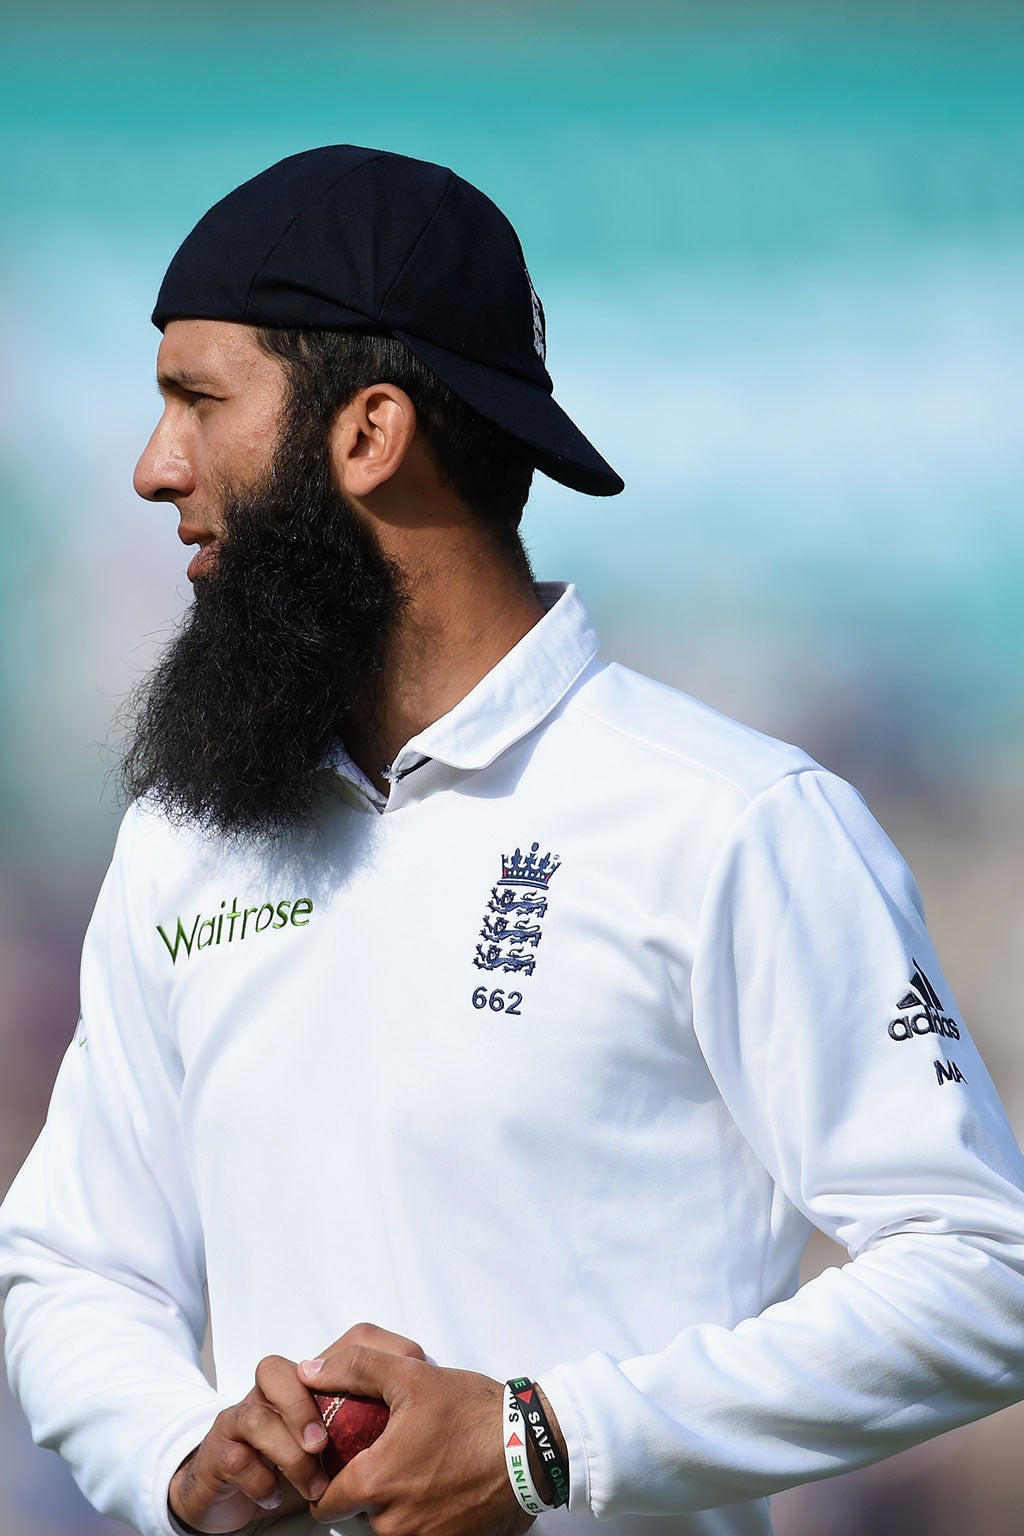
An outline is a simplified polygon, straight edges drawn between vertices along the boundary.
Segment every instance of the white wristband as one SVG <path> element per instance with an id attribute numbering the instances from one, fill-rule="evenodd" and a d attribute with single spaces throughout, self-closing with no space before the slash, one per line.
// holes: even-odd
<path id="1" fill-rule="evenodd" d="M 518 1402 L 510 1386 L 506 1385 L 504 1391 L 503 1439 L 507 1470 L 512 1487 L 518 1501 L 524 1511 L 533 1516 L 552 1510 L 554 1506 L 545 1502 L 538 1493 L 528 1463 L 528 1431 Z"/>

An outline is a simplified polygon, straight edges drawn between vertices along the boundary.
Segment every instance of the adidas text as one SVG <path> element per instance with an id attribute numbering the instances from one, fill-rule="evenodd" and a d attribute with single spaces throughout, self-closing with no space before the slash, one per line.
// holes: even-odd
<path id="1" fill-rule="evenodd" d="M 960 1039 L 960 1032 L 957 1022 L 949 1016 L 929 1011 L 916 1013 L 909 1017 L 896 1018 L 889 1023 L 888 1032 L 891 1038 L 898 1042 L 908 1040 L 914 1035 L 926 1035 L 932 1033 L 948 1038 Z"/>

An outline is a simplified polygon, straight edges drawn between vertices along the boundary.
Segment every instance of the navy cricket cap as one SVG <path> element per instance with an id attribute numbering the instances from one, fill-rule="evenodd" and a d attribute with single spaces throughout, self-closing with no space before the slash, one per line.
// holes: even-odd
<path id="1" fill-rule="evenodd" d="M 214 319 L 267 327 L 388 332 L 401 340 L 443 383 L 481 415 L 533 449 L 537 467 L 561 483 L 591 495 L 613 495 L 623 490 L 623 482 L 554 400 L 546 366 L 543 310 L 530 281 L 518 236 L 505 216 L 484 194 L 446 168 L 404 156 L 352 146 L 328 146 L 287 157 L 231 192 L 205 214 L 175 254 L 163 281 L 152 318 L 161 331 L 173 318 Z"/>

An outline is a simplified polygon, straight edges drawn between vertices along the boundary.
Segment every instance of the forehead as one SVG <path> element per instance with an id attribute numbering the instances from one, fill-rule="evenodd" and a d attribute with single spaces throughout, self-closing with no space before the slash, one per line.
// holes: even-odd
<path id="1" fill-rule="evenodd" d="M 245 388 L 246 393 L 267 394 L 279 401 L 284 388 L 283 364 L 260 348 L 252 327 L 230 322 L 201 319 L 177 319 L 168 322 L 157 356 L 157 378 L 160 385 L 199 390 L 213 386 L 229 392 Z"/>

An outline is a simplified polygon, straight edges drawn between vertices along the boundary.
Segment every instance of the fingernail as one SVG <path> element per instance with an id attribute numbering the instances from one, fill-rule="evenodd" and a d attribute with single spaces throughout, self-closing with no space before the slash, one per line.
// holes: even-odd
<path id="1" fill-rule="evenodd" d="M 305 1360 L 301 1362 L 300 1367 L 306 1374 L 313 1375 L 319 1372 L 323 1367 L 325 1363 L 324 1358 L 318 1358 L 311 1360 Z"/>
<path id="2" fill-rule="evenodd" d="M 302 1438 L 304 1446 L 310 1450 L 316 1449 L 327 1437 L 324 1425 L 312 1422 L 303 1429 Z"/>
<path id="3" fill-rule="evenodd" d="M 309 1492 L 310 1500 L 315 1503 L 326 1490 L 329 1485 L 329 1480 L 324 1474 L 319 1474 L 310 1482 Z"/>
<path id="4" fill-rule="evenodd" d="M 281 1505 L 283 1496 L 281 1491 L 279 1490 L 270 1496 L 264 1499 L 258 1499 L 255 1501 L 261 1507 L 269 1511 L 276 1509 Z"/>

